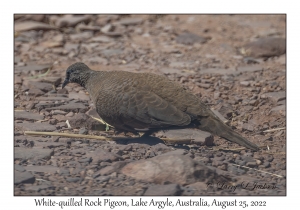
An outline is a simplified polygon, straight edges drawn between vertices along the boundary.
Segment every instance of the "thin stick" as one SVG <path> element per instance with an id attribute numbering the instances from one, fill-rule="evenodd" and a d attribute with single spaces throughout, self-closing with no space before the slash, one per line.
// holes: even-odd
<path id="1" fill-rule="evenodd" d="M 24 134 L 27 135 L 37 135 L 58 136 L 68 137 L 79 138 L 85 138 L 101 140 L 106 140 L 110 141 L 119 140 L 124 140 L 126 139 L 131 140 L 135 138 L 125 137 L 112 137 L 94 136 L 90 135 L 74 134 L 66 133 L 50 132 L 46 132 L 28 131 L 24 131 Z M 191 142 L 191 139 L 175 139 L 161 138 L 161 140 L 179 144 L 187 144 Z"/>
<path id="2" fill-rule="evenodd" d="M 280 128 L 271 129 L 263 131 L 265 133 L 267 133 L 275 131 L 287 129 L 284 127 Z"/>
<path id="3" fill-rule="evenodd" d="M 248 167 L 235 164 L 232 164 L 232 165 L 244 168 L 250 169 L 264 173 L 271 174 L 269 175 L 280 177 L 278 178 L 283 178 L 283 176 L 279 175 L 264 171 L 252 168 Z"/>
<path id="4" fill-rule="evenodd" d="M 226 151 L 234 151 L 232 152 L 237 151 L 239 151 L 247 149 L 246 147 L 242 147 L 238 148 L 218 148 L 214 149 L 217 151 L 219 150 Z M 259 148 L 264 148 L 268 146 L 266 146 L 259 146 Z"/>
<path id="5" fill-rule="evenodd" d="M 86 138 L 102 140 L 118 140 L 115 138 L 99 136 L 86 135 L 78 134 L 60 133 L 54 132 L 45 132 L 29 131 L 25 131 L 24 134 L 27 135 L 40 135 L 57 136 L 69 137 L 78 138 Z"/>

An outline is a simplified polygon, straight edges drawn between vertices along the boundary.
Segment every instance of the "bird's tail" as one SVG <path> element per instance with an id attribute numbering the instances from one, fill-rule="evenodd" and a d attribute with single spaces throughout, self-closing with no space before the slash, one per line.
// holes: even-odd
<path id="1" fill-rule="evenodd" d="M 199 128 L 202 130 L 204 130 L 224 138 L 228 140 L 229 141 L 234 142 L 240 145 L 256 151 L 259 150 L 259 147 L 255 144 L 249 141 L 234 131 L 228 126 L 219 119 L 218 118 L 214 118 L 210 116 L 207 117 L 199 119 L 200 123 Z"/>

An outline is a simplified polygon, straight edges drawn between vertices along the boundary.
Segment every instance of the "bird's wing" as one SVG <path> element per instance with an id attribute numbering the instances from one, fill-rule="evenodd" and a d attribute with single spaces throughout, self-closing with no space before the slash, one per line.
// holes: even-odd
<path id="1" fill-rule="evenodd" d="M 184 126 L 190 124 L 192 118 L 187 114 L 176 108 L 176 107 L 154 93 L 150 91 L 146 91 L 133 89 L 123 94 L 122 105 L 120 109 L 120 113 L 124 118 L 133 119 L 134 121 L 138 121 L 144 124 L 150 125 L 148 127 L 180 126 Z M 130 119 L 128 122 L 130 126 Z M 124 123 L 128 123 L 125 120 Z"/>

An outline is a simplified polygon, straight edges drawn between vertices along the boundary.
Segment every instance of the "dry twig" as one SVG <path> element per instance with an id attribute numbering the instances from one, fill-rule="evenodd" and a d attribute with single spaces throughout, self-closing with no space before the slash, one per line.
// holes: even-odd
<path id="1" fill-rule="evenodd" d="M 264 171 L 252 168 L 244 166 L 243 166 L 236 164 L 231 164 L 238 167 L 247 168 L 245 169 L 250 169 L 264 173 L 271 174 L 269 175 L 280 177 L 278 178 L 283 178 L 283 176 L 279 175 Z"/>
<path id="2" fill-rule="evenodd" d="M 101 140 L 106 140 L 111 141 L 118 140 L 133 139 L 135 138 L 127 137 L 113 137 L 95 136 L 89 135 L 75 134 L 65 133 L 49 132 L 45 132 L 29 131 L 25 131 L 24 134 L 27 135 L 41 135 L 54 136 L 58 136 L 76 138 L 85 138 Z M 173 143 L 174 144 L 190 144 L 192 139 L 177 139 L 161 138 L 161 140 Z M 138 138 L 140 138 L 139 136 Z"/>

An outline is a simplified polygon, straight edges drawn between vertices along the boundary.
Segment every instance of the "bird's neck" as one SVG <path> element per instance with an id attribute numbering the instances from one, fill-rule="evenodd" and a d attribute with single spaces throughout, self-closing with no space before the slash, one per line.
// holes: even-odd
<path id="1" fill-rule="evenodd" d="M 94 71 L 92 70 L 89 70 L 85 71 L 80 74 L 80 78 L 79 81 L 76 82 L 82 86 L 82 87 L 87 88 L 87 85 L 89 81 L 92 76 L 90 75 L 92 75 Z"/>

